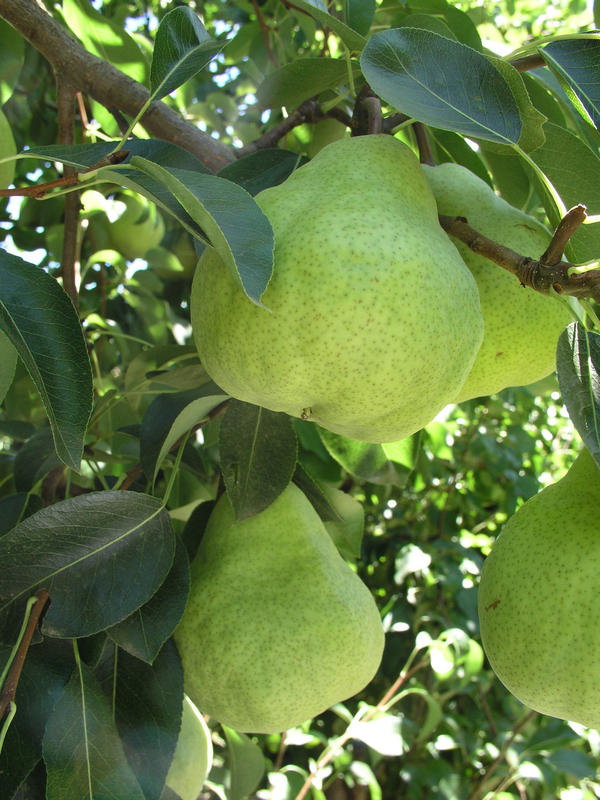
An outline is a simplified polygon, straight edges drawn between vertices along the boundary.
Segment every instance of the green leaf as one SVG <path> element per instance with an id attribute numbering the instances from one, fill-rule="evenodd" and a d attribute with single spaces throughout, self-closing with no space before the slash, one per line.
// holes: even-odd
<path id="1" fill-rule="evenodd" d="M 265 772 L 265 759 L 259 746 L 243 733 L 238 732 L 226 726 L 222 726 L 227 743 L 227 752 L 230 774 L 230 784 L 227 796 L 229 800 L 243 800 L 253 793 L 258 786 Z"/>
<path id="2" fill-rule="evenodd" d="M 294 7 L 306 13 L 312 17 L 324 27 L 334 32 L 351 51 L 360 51 L 363 47 L 366 39 L 357 32 L 336 17 L 330 14 L 323 0 L 298 0 L 294 2 Z"/>
<path id="3" fill-rule="evenodd" d="M 508 144 L 518 143 L 522 128 L 516 101 L 503 75 L 480 53 L 467 46 L 425 30 L 413 28 L 401 28 L 377 32 L 369 40 L 361 56 L 361 66 L 366 79 L 375 92 L 390 105 L 424 123 L 446 130 L 452 130 L 471 137 Z"/>
<path id="4" fill-rule="evenodd" d="M 150 81 L 152 99 L 160 99 L 171 92 L 207 66 L 214 56 L 226 44 L 212 40 L 195 11 L 186 7 L 176 7 L 166 14 L 160 24 L 156 34 Z"/>
<path id="5" fill-rule="evenodd" d="M 325 496 L 338 515 L 339 519 L 325 522 L 325 526 L 336 546 L 344 558 L 351 560 L 358 558 L 361 552 L 361 546 L 364 529 L 364 510 L 362 504 L 351 495 L 336 488 L 324 485 L 323 489 Z"/>
<path id="6" fill-rule="evenodd" d="M 220 177 L 199 174 L 186 170 L 174 168 L 169 169 L 137 156 L 131 164 L 158 182 L 164 184 L 194 221 L 200 226 L 233 275 L 251 300 L 258 304 L 271 276 L 273 265 L 273 233 L 269 221 L 249 194 L 239 186 Z"/>
<path id="7" fill-rule="evenodd" d="M 11 96 L 16 85 L 24 62 L 25 48 L 24 38 L 10 25 L 5 21 L 0 19 L 0 106 L 4 105 Z"/>
<path id="8" fill-rule="evenodd" d="M 70 467 L 79 470 L 86 430 L 92 407 L 92 378 L 86 344 L 78 317 L 72 302 L 59 284 L 44 271 L 13 255 L 0 251 L 0 325 L 16 349 L 28 370 L 43 401 L 51 426 L 57 454 Z"/>
<path id="9" fill-rule="evenodd" d="M 218 176 L 240 185 L 250 194 L 254 196 L 264 189 L 280 184 L 291 175 L 296 168 L 307 162 L 307 159 L 300 156 L 296 153 L 279 148 L 266 148 L 236 160 L 219 171 Z"/>
<path id="10" fill-rule="evenodd" d="M 61 8 L 64 18 L 71 33 L 77 37 L 88 51 L 110 63 L 134 80 L 144 84 L 147 83 L 148 63 L 141 49 L 123 26 L 114 22 L 106 16 L 96 11 L 90 3 L 79 0 L 63 0 Z"/>
<path id="11" fill-rule="evenodd" d="M 530 155 L 555 187 L 567 209 L 579 203 L 585 204 L 589 215 L 600 215 L 600 159 L 581 139 L 571 132 L 549 122 L 544 125 L 545 141 L 543 146 L 533 151 Z M 571 238 L 566 249 L 567 258 L 574 263 L 582 263 L 597 259 L 600 251 L 600 223 L 580 225 Z M 541 193 L 545 208 L 552 225 L 556 226 L 560 220 L 553 201 Z"/>
<path id="12" fill-rule="evenodd" d="M 299 462 L 296 466 L 293 477 L 293 481 L 302 491 L 307 497 L 319 515 L 323 522 L 341 522 L 342 518 L 326 494 L 325 488 L 311 477 L 302 466 Z"/>
<path id="13" fill-rule="evenodd" d="M 20 492 L 28 492 L 45 476 L 53 470 L 63 466 L 56 453 L 51 430 L 45 427 L 31 436 L 18 451 L 14 460 L 14 469 L 13 476 L 16 490 Z"/>
<path id="14" fill-rule="evenodd" d="M 180 438 L 208 416 L 217 406 L 229 399 L 213 381 L 208 381 L 199 387 L 181 392 L 159 395 L 152 402 L 143 417 L 141 426 L 140 447 L 141 464 L 148 479 L 154 482 L 162 461 Z"/>
<path id="15" fill-rule="evenodd" d="M 523 76 L 509 63 L 500 58 L 488 56 L 488 60 L 504 78 L 511 91 L 518 108 L 518 113 L 522 122 L 522 127 L 518 142 L 519 149 L 527 153 L 543 144 L 545 140 L 543 129 L 546 118 L 533 104 L 526 88 Z M 507 150 L 503 145 L 496 145 L 503 151 Z M 487 147 L 495 147 L 491 142 Z"/>
<path id="16" fill-rule="evenodd" d="M 258 88 L 256 94 L 259 105 L 263 108 L 279 108 L 284 106 L 290 111 L 298 107 L 303 102 L 328 89 L 333 89 L 348 82 L 348 64 L 342 59 L 308 57 L 298 59 L 289 63 L 269 74 Z M 352 62 L 355 72 L 359 72 L 357 62 Z"/>
<path id="17" fill-rule="evenodd" d="M 178 653 L 173 642 L 169 641 L 164 646 L 151 666 L 126 653 L 114 650 L 110 657 L 103 662 L 98 670 L 100 682 L 106 696 L 116 696 L 115 721 L 127 759 L 144 793 L 146 800 L 159 800 L 177 742 L 181 723 L 183 696 L 183 673 Z"/>
<path id="18" fill-rule="evenodd" d="M 370 29 L 376 9 L 376 4 L 375 0 L 345 0 L 344 5 L 344 15 L 346 24 L 361 35 L 366 36 Z"/>
<path id="19" fill-rule="evenodd" d="M 352 724 L 352 737 L 364 743 L 378 753 L 390 757 L 396 757 L 401 756 L 407 752 L 410 746 L 411 732 L 405 732 L 404 727 L 405 722 L 402 716 L 390 714 L 380 714 L 367 721 L 360 721 Z"/>
<path id="20" fill-rule="evenodd" d="M 190 583 L 189 562 L 185 548 L 179 539 L 177 539 L 173 564 L 166 578 L 154 595 L 142 606 L 121 622 L 107 629 L 108 636 L 125 651 L 149 664 L 153 663 L 166 640 L 170 637 L 182 616 L 188 596 Z"/>
<path id="21" fill-rule="evenodd" d="M 542 47 L 540 51 L 545 61 L 553 70 L 561 82 L 569 98 L 579 113 L 596 127 L 600 127 L 600 39 L 597 36 L 554 41 Z"/>
<path id="22" fill-rule="evenodd" d="M 7 336 L 0 331 L 0 403 L 1 403 L 12 383 L 14 376 L 17 360 L 17 351 L 11 343 Z"/>
<path id="23" fill-rule="evenodd" d="M 328 452 L 345 470 L 362 479 L 368 480 L 377 477 L 388 464 L 388 459 L 382 445 L 369 443 L 353 440 L 319 427 L 319 435 Z"/>
<path id="24" fill-rule="evenodd" d="M 560 334 L 557 350 L 557 371 L 560 390 L 571 419 L 580 436 L 596 462 L 600 467 L 600 335 L 586 330 L 580 323 L 572 323 Z"/>
<path id="25" fill-rule="evenodd" d="M 19 523 L 23 519 L 40 510 L 43 506 L 43 500 L 37 495 L 32 495 L 26 492 L 18 492 L 18 493 L 5 496 L 0 501 L 0 536 L 4 535 Z"/>
<path id="26" fill-rule="evenodd" d="M 17 713 L 10 726 L 0 754 L 0 782 L 3 798 L 12 798 L 21 783 L 42 758 L 42 738 L 46 723 L 72 672 L 73 666 L 72 647 L 66 642 L 48 638 L 41 643 L 31 647 L 27 654 L 19 681 L 16 699 Z M 0 645 L 0 669 L 4 666 L 12 648 Z"/>
<path id="27" fill-rule="evenodd" d="M 79 662 L 55 707 L 46 727 L 43 742 L 43 755 L 47 773 L 46 800 L 66 800 L 70 798 L 96 798 L 104 800 L 145 800 L 144 795 L 126 758 L 113 718 L 110 705 L 93 674 L 85 664 Z"/>
<path id="28" fill-rule="evenodd" d="M 32 595 L 38 587 L 48 589 L 51 602 L 43 623 L 43 631 L 52 636 L 65 637 L 88 636 L 124 619 L 149 599 L 163 582 L 173 562 L 175 542 L 168 515 L 156 498 L 130 491 L 106 491 L 86 494 L 49 506 L 29 517 L 0 539 L 0 562 L 4 566 L 0 576 L 0 615 L 9 613 L 15 603 Z"/>
<path id="29" fill-rule="evenodd" d="M 273 502 L 290 482 L 296 465 L 297 455 L 297 442 L 290 418 L 287 414 L 271 411 L 252 404 L 231 400 L 221 422 L 219 440 L 221 456 L 221 467 L 228 495 L 237 520 L 245 519 L 261 512 Z"/>

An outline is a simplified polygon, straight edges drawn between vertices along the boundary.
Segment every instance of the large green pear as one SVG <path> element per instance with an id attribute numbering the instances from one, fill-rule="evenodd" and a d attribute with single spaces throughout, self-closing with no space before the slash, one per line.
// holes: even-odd
<path id="1" fill-rule="evenodd" d="M 183 663 L 185 689 L 200 710 L 222 723 L 243 732 L 266 733 L 283 731 L 299 724 L 360 691 L 371 680 L 381 660 L 384 637 L 379 613 L 371 593 L 339 554 L 316 511 L 301 490 L 291 483 L 266 511 L 237 523 L 227 496 L 223 495 L 213 510 L 192 567 L 192 583 L 189 601 L 174 637 Z"/>
<path id="2" fill-rule="evenodd" d="M 274 272 L 263 298 L 264 309 L 249 301 L 213 248 L 207 248 L 196 270 L 191 299 L 191 317 L 195 340 L 203 365 L 216 383 L 236 398 L 295 416 L 310 418 L 326 428 L 354 439 L 376 442 L 397 441 L 426 425 L 445 405 L 454 400 L 471 367 L 482 338 L 482 320 L 476 283 L 438 222 L 435 201 L 412 150 L 391 136 L 373 135 L 339 140 L 324 147 L 309 163 L 296 170 L 284 183 L 261 192 L 255 199 L 272 224 L 275 239 Z"/>
<path id="3" fill-rule="evenodd" d="M 182 710 L 181 726 L 173 759 L 166 780 L 166 785 L 179 795 L 182 800 L 197 800 L 212 764 L 213 750 L 210 732 L 200 712 L 188 696 L 184 695 Z"/>
<path id="4" fill-rule="evenodd" d="M 543 295 L 521 285 L 513 275 L 484 257 L 476 254 L 462 242 L 453 240 L 462 257 L 477 281 L 485 329 L 483 341 L 467 380 L 456 396 L 458 401 L 491 394 L 510 386 L 518 386 L 535 382 L 554 371 L 556 346 L 560 332 L 572 319 L 569 309 L 555 297 Z M 550 233 L 542 224 L 496 195 L 488 184 L 460 164 L 446 163 L 435 167 L 423 166 L 425 174 L 436 198 L 440 214 L 465 217 L 470 225 L 482 234 L 526 256 L 539 259 L 550 242 Z"/>
<path id="5" fill-rule="evenodd" d="M 483 566 L 478 601 L 482 642 L 493 670 L 511 693 L 529 707 L 546 714 L 600 729 L 600 524 L 600 474 L 588 451 L 584 449 L 563 479 L 543 490 L 523 505 L 507 523 Z"/>

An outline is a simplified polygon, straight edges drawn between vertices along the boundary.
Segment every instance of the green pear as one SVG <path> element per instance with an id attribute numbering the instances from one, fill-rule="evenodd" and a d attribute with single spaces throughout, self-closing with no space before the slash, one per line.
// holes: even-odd
<path id="1" fill-rule="evenodd" d="M 113 204 L 117 214 L 116 218 L 112 219 L 108 229 L 112 247 L 121 253 L 128 259 L 143 258 L 147 251 L 158 246 L 165 232 L 165 226 L 163 218 L 156 206 L 144 197 L 131 192 L 121 194 Z"/>
<path id="2" fill-rule="evenodd" d="M 413 152 L 398 140 L 385 134 L 340 139 L 324 147 L 312 161 L 296 170 L 284 183 L 257 194 L 257 202 L 274 227 L 274 273 L 258 307 L 245 296 L 215 250 L 207 246 L 196 271 L 191 295 L 191 318 L 195 341 L 203 364 L 215 382 L 233 397 L 297 417 L 309 418 L 328 429 L 357 440 L 383 443 L 400 439 L 428 424 L 459 393 L 482 341 L 483 327 L 476 282 L 439 224 L 434 199 Z"/>
<path id="3" fill-rule="evenodd" d="M 12 159 L 0 164 L 0 188 L 7 188 L 13 181 L 15 170 L 15 161 L 11 157 L 16 155 L 16 146 L 10 125 L 4 113 L 0 110 L 0 160 L 7 158 Z"/>
<path id="4" fill-rule="evenodd" d="M 339 554 L 316 511 L 299 488 L 291 483 L 266 510 L 251 518 L 236 522 L 228 497 L 223 494 L 213 510 L 192 566 L 192 582 L 189 600 L 174 637 L 183 663 L 185 690 L 202 711 L 223 724 L 243 732 L 276 733 L 293 727 L 360 691 L 374 676 L 382 655 L 384 636 L 378 610 L 370 592 Z"/>
<path id="5" fill-rule="evenodd" d="M 518 509 L 505 526 L 483 566 L 478 597 L 479 616 L 483 646 L 494 672 L 511 693 L 526 705 L 542 713 L 600 729 L 600 593 L 597 586 L 600 569 L 600 532 L 598 522 L 600 507 L 600 474 L 589 452 L 584 450 L 562 480 L 544 489 Z"/>
<path id="6" fill-rule="evenodd" d="M 200 712 L 188 696 L 184 695 L 180 732 L 172 762 L 166 780 L 166 785 L 176 793 L 183 800 L 196 800 L 201 790 L 212 764 L 213 750 L 210 732 Z"/>
<path id="7" fill-rule="evenodd" d="M 458 401 L 493 394 L 509 386 L 518 386 L 533 383 L 550 374 L 556 367 L 555 355 L 558 335 L 573 318 L 568 309 L 557 297 L 543 295 L 529 288 L 524 288 L 514 276 L 486 258 L 476 254 L 462 242 L 453 240 L 464 261 L 474 275 L 478 285 L 485 330 L 483 342 L 467 379 L 457 396 Z M 542 224 L 497 196 L 488 184 L 460 164 L 447 163 L 434 167 L 424 165 L 423 169 L 435 196 L 440 214 L 465 217 L 470 225 L 482 234 L 526 256 L 539 259 L 548 245 L 552 236 Z"/>

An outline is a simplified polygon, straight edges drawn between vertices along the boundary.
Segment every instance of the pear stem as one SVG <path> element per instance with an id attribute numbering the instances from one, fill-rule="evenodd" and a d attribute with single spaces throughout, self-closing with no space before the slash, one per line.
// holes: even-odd
<path id="1" fill-rule="evenodd" d="M 591 298 L 600 302 L 600 269 L 591 269 L 581 272 L 574 271 L 576 266 L 569 262 L 560 260 L 570 238 L 586 217 L 586 208 L 582 205 L 577 205 L 569 210 L 558 226 L 546 251 L 537 259 L 522 255 L 507 247 L 488 238 L 470 226 L 465 218 L 439 215 L 440 224 L 447 233 L 463 242 L 474 252 L 492 261 L 518 278 L 524 287 L 529 287 L 543 294 L 555 293 L 580 298 Z"/>

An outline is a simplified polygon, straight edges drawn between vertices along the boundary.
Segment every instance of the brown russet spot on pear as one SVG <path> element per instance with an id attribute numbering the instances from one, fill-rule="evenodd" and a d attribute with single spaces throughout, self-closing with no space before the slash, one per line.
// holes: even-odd
<path id="1" fill-rule="evenodd" d="M 219 386 L 235 398 L 298 417 L 311 408 L 310 418 L 326 428 L 360 441 L 385 442 L 398 440 L 425 426 L 457 395 L 468 374 L 482 340 L 483 327 L 476 282 L 439 224 L 434 197 L 414 153 L 397 139 L 382 134 L 342 139 L 322 148 L 312 161 L 296 170 L 284 183 L 261 192 L 255 199 L 272 224 L 275 239 L 274 272 L 262 299 L 264 309 L 249 301 L 214 249 L 207 248 L 196 269 L 191 298 L 191 318 L 195 341 L 204 367 Z"/>

